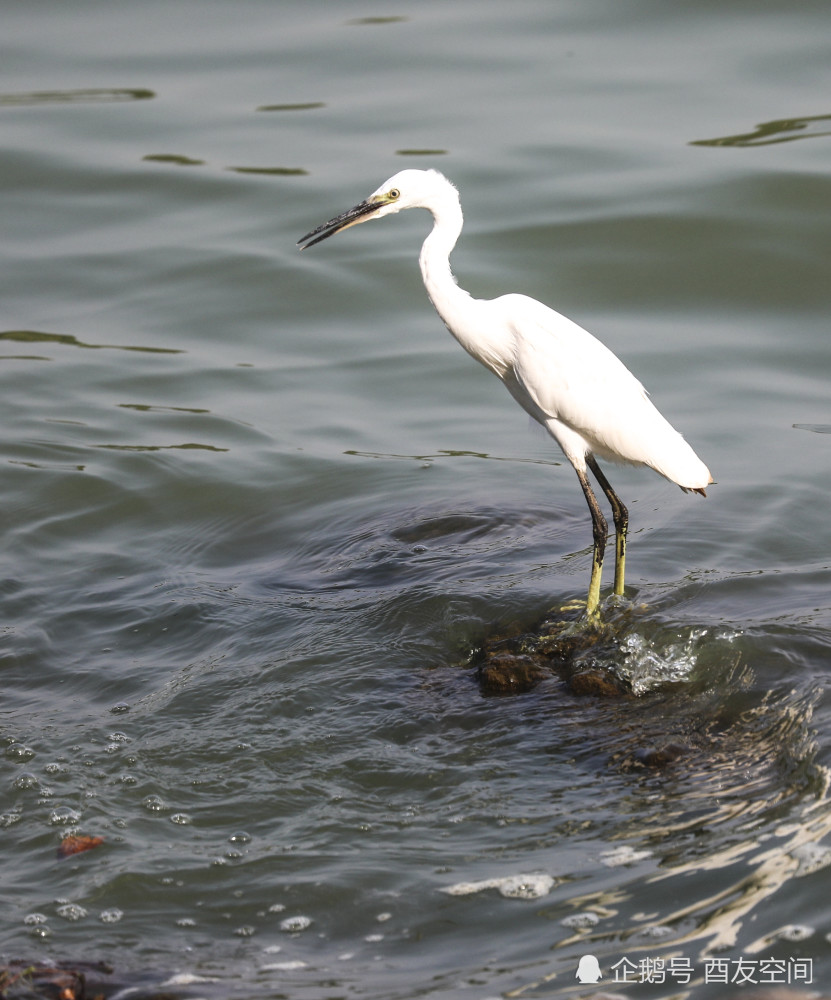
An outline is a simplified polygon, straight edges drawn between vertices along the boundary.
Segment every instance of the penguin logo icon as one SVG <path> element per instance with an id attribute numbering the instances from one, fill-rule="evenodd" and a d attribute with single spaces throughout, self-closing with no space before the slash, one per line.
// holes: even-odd
<path id="1" fill-rule="evenodd" d="M 592 983 L 597 983 L 602 977 L 597 959 L 594 955 L 586 954 L 581 957 L 578 966 L 575 978 L 582 984 Z"/>

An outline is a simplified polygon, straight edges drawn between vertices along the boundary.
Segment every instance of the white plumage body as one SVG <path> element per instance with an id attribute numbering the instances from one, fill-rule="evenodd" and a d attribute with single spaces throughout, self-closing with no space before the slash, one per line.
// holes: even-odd
<path id="1" fill-rule="evenodd" d="M 655 407 L 641 383 L 605 345 L 574 322 L 528 296 L 511 294 L 489 301 L 471 300 L 465 321 L 452 332 L 467 351 L 500 378 L 516 401 L 553 436 L 571 463 L 584 469 L 588 451 L 603 459 L 648 467 L 685 489 L 705 488 L 711 481 L 709 472 L 690 446 Z M 481 329 L 477 315 L 482 308 L 489 313 L 491 326 L 497 316 L 502 334 L 483 345 L 475 336 L 476 329 Z M 473 338 L 467 335 L 468 322 L 472 325 Z"/>

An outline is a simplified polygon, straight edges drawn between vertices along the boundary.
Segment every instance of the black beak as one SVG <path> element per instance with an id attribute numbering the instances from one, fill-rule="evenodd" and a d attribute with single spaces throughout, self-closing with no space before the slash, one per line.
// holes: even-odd
<path id="1" fill-rule="evenodd" d="M 367 199 L 349 210 L 331 219 L 302 237 L 296 245 L 302 250 L 312 246 L 348 227 L 367 220 L 372 214 L 383 206 L 383 201 Z"/>

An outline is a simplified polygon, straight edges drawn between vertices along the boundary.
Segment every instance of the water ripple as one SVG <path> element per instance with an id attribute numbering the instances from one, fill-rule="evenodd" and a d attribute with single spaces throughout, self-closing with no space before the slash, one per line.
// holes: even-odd
<path id="1" fill-rule="evenodd" d="M 78 89 L 8 93 L 0 94 L 0 107 L 23 106 L 34 106 L 48 104 L 113 103 L 153 99 L 156 95 L 155 91 L 145 88 L 83 88 Z"/>
<path id="2" fill-rule="evenodd" d="M 754 147 L 794 141 L 808 138 L 825 137 L 831 135 L 831 115 L 820 115 L 818 116 L 795 117 L 774 120 L 757 125 L 754 131 L 725 137 L 692 141 L 690 145 L 725 147 Z"/>

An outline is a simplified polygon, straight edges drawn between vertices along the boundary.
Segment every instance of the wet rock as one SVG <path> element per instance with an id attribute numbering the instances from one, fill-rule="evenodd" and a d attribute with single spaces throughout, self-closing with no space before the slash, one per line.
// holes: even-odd
<path id="1" fill-rule="evenodd" d="M 568 687 L 571 693 L 580 696 L 609 697 L 617 698 L 625 696 L 629 693 L 624 683 L 615 676 L 608 670 L 598 667 L 590 667 L 584 669 L 580 669 L 571 674 L 568 679 Z"/>
<path id="2" fill-rule="evenodd" d="M 82 963 L 77 964 L 61 963 L 49 965 L 16 961 L 0 967 L 0 996 L 5 1000 L 19 1000 L 37 998 L 56 998 L 60 1000 L 79 1000 L 102 995 L 97 989 L 89 989 L 91 981 L 100 986 L 100 979 L 108 977 L 113 970 L 104 964 Z"/>
<path id="3" fill-rule="evenodd" d="M 650 747 L 637 750 L 633 754 L 637 761 L 647 767 L 662 768 L 673 762 L 690 751 L 688 746 L 680 743 L 672 742 L 660 747 Z"/>
<path id="4" fill-rule="evenodd" d="M 551 676 L 551 672 L 543 667 L 530 656 L 503 651 L 492 654 L 479 668 L 478 673 L 479 686 L 482 692 L 489 695 L 518 694 L 529 691 L 547 677 Z"/>
<path id="5" fill-rule="evenodd" d="M 208 998 L 219 997 L 227 995 L 205 987 L 220 981 L 185 973 L 178 973 L 161 983 L 162 974 L 157 971 L 132 972 L 122 976 L 104 962 L 62 961 L 49 964 L 17 960 L 0 965 L 0 1000 L 115 1000 L 128 996 L 133 1000 L 180 1000 L 193 994 L 178 989 L 198 983 L 201 987 L 198 996 Z"/>
<path id="6" fill-rule="evenodd" d="M 615 618 L 587 621 L 584 616 L 584 604 L 572 604 L 559 608 L 533 627 L 494 634 L 485 641 L 477 671 L 480 688 L 484 694 L 519 694 L 530 690 L 547 677 L 559 676 L 573 695 L 618 698 L 628 696 L 631 692 L 625 681 L 614 672 L 621 622 Z"/>

